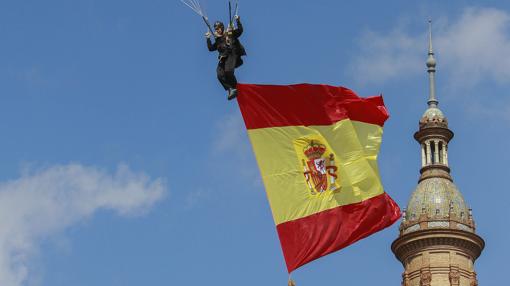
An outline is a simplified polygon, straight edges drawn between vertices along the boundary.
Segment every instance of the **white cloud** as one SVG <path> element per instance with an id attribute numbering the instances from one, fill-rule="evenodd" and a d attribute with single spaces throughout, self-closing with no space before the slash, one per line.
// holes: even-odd
<path id="1" fill-rule="evenodd" d="M 454 82 L 459 85 L 466 85 L 470 86 L 482 80 L 491 79 L 504 84 L 510 84 L 510 15 L 506 12 L 494 9 L 477 9 L 471 8 L 465 10 L 461 18 L 456 22 L 442 30 L 437 41 L 446 67 L 453 77 Z"/>
<path id="2" fill-rule="evenodd" d="M 161 179 L 152 180 L 145 174 L 132 172 L 127 166 L 121 165 L 114 174 L 92 167 L 87 167 L 77 164 L 70 164 L 51 167 L 35 171 L 27 171 L 18 179 L 0 183 L 0 285 L 11 286 L 20 286 L 26 283 L 30 273 L 28 265 L 33 254 L 37 252 L 39 241 L 57 233 L 74 224 L 92 216 L 98 209 L 110 210 L 122 216 L 141 214 L 164 196 L 166 189 L 165 182 Z"/>
<path id="3" fill-rule="evenodd" d="M 403 76 L 419 72 L 423 72 L 424 60 L 423 54 L 424 46 L 420 37 L 414 37 L 405 33 L 402 28 L 399 27 L 390 32 L 387 36 L 371 31 L 366 32 L 362 37 L 360 41 L 360 53 L 354 58 L 349 66 L 349 72 L 356 80 L 362 84 L 379 83 L 390 80 L 402 78 Z"/>
<path id="4" fill-rule="evenodd" d="M 458 19 L 449 22 L 447 18 L 434 22 L 433 36 L 434 48 L 438 62 L 438 71 L 449 75 L 449 84 L 456 88 L 471 87 L 483 80 L 492 80 L 501 84 L 510 84 L 510 14 L 504 11 L 490 8 L 466 8 Z M 391 80 L 402 80 L 409 76 L 424 73 L 428 39 L 425 22 L 424 29 L 420 34 L 406 32 L 404 27 L 400 26 L 387 34 L 370 31 L 364 34 L 360 42 L 360 52 L 350 64 L 350 73 L 363 84 L 372 83 L 379 83 Z"/>

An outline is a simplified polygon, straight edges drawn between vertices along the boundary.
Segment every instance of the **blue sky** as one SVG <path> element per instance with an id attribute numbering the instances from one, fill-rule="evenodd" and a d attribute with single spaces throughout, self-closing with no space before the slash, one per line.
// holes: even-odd
<path id="1" fill-rule="evenodd" d="M 68 286 L 195 285 L 287 285 L 287 274 L 269 207 L 236 102 L 228 102 L 215 76 L 216 55 L 207 51 L 203 35 L 206 31 L 201 20 L 177 0 L 126 1 L 28 1 L 0 1 L 0 100 L 0 284 L 9 286 L 34 285 Z M 428 85 L 425 64 L 427 48 L 427 19 L 432 18 L 437 67 L 437 96 L 455 134 L 448 151 L 454 180 L 473 210 L 478 232 L 488 243 L 476 265 L 481 284 L 503 285 L 509 251 L 510 232 L 508 228 L 510 195 L 507 190 L 510 111 L 510 3 L 503 1 L 455 1 L 239 1 L 239 13 L 246 29 L 242 39 L 249 55 L 237 73 L 240 82 L 282 84 L 306 82 L 348 86 L 363 96 L 383 94 L 391 115 L 386 125 L 379 161 L 383 183 L 387 192 L 404 208 L 417 182 L 420 163 L 419 145 L 411 138 L 426 107 Z M 397 224 L 352 246 L 298 269 L 293 276 L 299 285 L 372 285 L 383 280 L 385 285 L 400 285 L 402 267 L 390 251 L 390 244 L 397 236 Z M 202 0 L 211 20 L 227 18 L 227 1 Z"/>

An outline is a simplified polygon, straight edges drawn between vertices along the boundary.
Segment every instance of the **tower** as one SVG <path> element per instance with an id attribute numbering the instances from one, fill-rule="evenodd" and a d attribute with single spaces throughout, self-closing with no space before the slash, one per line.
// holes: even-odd
<path id="1" fill-rule="evenodd" d="M 429 76 L 429 92 L 428 107 L 419 122 L 419 129 L 414 135 L 415 140 L 421 145 L 421 164 L 420 175 L 417 186 L 404 210 L 398 238 L 393 242 L 391 247 L 394 254 L 403 265 L 402 286 L 478 286 L 474 263 L 484 249 L 484 240 L 475 233 L 475 225 L 471 210 L 466 204 L 462 195 L 454 184 L 450 171 L 448 153 L 448 145 L 454 134 L 448 127 L 447 119 L 439 108 L 435 92 L 435 79 L 436 63 L 432 47 L 431 24 L 429 20 L 429 44 L 428 57 L 426 63 Z"/>

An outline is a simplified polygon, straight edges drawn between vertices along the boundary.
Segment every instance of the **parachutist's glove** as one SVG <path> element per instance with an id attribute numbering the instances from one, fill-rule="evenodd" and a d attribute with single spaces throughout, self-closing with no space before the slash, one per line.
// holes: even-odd
<path id="1" fill-rule="evenodd" d="M 211 34 L 209 31 L 205 33 L 205 37 L 208 39 L 210 39 L 211 35 Z"/>

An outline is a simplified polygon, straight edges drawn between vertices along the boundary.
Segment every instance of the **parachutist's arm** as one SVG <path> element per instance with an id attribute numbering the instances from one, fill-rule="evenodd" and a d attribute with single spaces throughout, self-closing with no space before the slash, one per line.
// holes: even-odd
<path id="1" fill-rule="evenodd" d="M 235 34 L 235 37 L 240 37 L 243 32 L 243 27 L 241 22 L 239 16 L 236 16 L 235 18 L 237 27 L 238 28 L 234 30 Z"/>
<path id="2" fill-rule="evenodd" d="M 207 38 L 207 46 L 209 51 L 213 51 L 217 50 L 217 45 L 216 41 L 213 45 L 210 38 Z"/>

